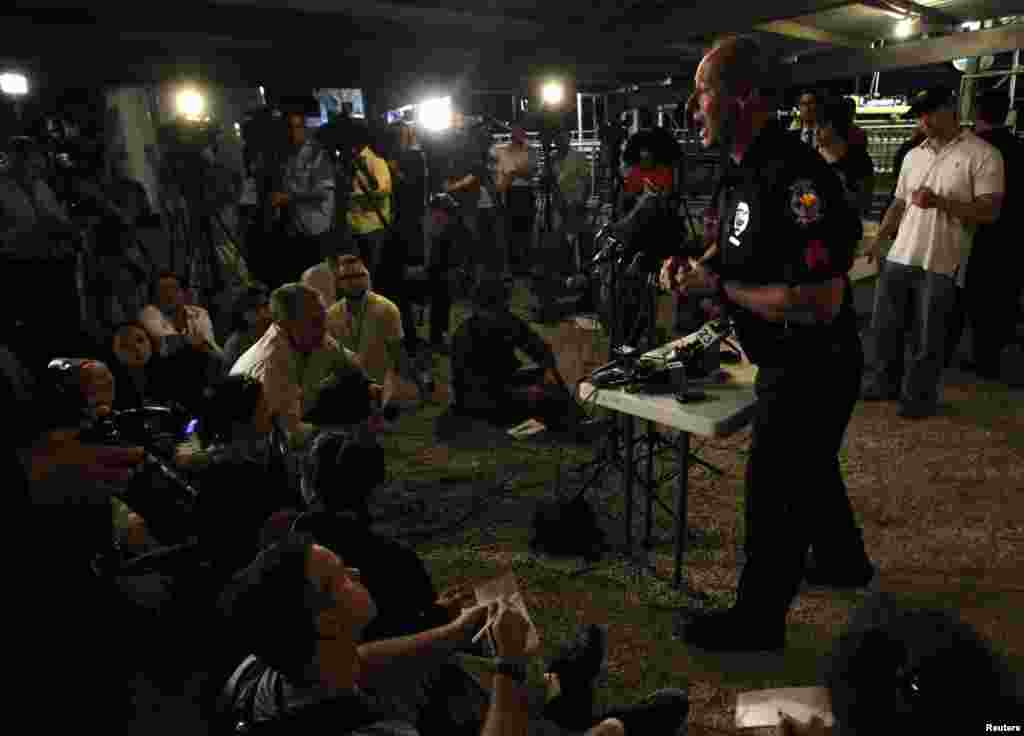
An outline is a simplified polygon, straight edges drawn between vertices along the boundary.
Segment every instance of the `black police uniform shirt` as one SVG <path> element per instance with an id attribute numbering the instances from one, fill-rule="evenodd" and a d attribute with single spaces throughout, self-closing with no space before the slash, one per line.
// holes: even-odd
<path id="1" fill-rule="evenodd" d="M 784 285 L 819 284 L 847 274 L 863 231 L 859 216 L 847 201 L 841 181 L 817 153 L 773 122 L 762 129 L 739 164 L 731 166 L 724 180 L 719 206 L 720 218 L 719 254 L 711 265 L 724 281 L 734 281 L 749 285 Z M 799 326 L 771 322 L 738 305 L 729 305 L 739 339 L 752 364 L 780 357 L 780 342 Z M 832 324 L 839 330 L 855 324 L 851 291 L 847 283 L 841 312 Z"/>

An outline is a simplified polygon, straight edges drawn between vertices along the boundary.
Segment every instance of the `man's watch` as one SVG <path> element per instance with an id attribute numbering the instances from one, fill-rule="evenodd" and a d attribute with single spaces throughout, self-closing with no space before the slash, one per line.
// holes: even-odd
<path id="1" fill-rule="evenodd" d="M 527 678 L 527 666 L 525 658 L 513 657 L 498 657 L 495 661 L 495 673 L 504 675 L 510 678 L 520 685 L 524 684 Z"/>

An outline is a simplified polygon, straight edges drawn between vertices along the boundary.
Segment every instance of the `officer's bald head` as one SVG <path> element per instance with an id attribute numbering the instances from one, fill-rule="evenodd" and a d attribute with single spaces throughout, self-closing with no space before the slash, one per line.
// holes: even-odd
<path id="1" fill-rule="evenodd" d="M 762 67 L 760 63 L 760 47 L 751 39 L 733 36 L 721 39 L 714 44 L 711 51 L 704 57 L 698 70 L 698 75 L 704 70 L 704 80 L 722 89 L 728 94 L 742 97 L 747 95 L 762 82 Z"/>

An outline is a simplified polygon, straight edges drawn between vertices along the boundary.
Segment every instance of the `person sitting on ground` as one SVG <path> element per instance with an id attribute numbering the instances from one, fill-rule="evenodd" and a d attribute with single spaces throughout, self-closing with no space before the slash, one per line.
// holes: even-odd
<path id="1" fill-rule="evenodd" d="M 509 426 L 535 415 L 541 416 L 549 427 L 563 427 L 569 413 L 569 396 L 558 375 L 554 354 L 545 341 L 531 329 L 527 323 L 509 311 L 509 290 L 503 278 L 496 276 L 485 276 L 476 287 L 474 294 L 474 312 L 456 330 L 452 338 L 451 383 L 453 398 L 452 413 L 479 417 L 500 425 Z M 534 368 L 524 368 L 514 353 L 520 349 L 538 365 Z"/>
<path id="2" fill-rule="evenodd" d="M 116 403 L 116 381 L 111 371 L 104 362 L 90 359 L 57 359 L 51 363 L 51 369 L 59 374 L 58 382 L 64 387 L 61 393 L 68 404 L 66 411 L 59 412 L 68 416 L 79 414 L 83 428 L 112 414 Z M 156 543 L 146 526 L 145 519 L 117 497 L 111 497 L 112 517 L 114 539 L 124 548 L 140 551 Z"/>
<path id="3" fill-rule="evenodd" d="M 136 409 L 148 404 L 184 407 L 195 413 L 201 409 L 204 389 L 215 376 L 210 375 L 217 364 L 201 353 L 190 350 L 183 350 L 171 356 L 161 354 L 160 341 L 151 334 L 141 322 L 131 321 L 118 324 L 110 334 L 107 363 L 114 375 L 118 386 L 114 410 Z"/>
<path id="4" fill-rule="evenodd" d="M 414 634 L 451 622 L 455 617 L 447 604 L 461 592 L 455 588 L 439 595 L 423 561 L 413 549 L 387 535 L 375 533 L 346 510 L 345 504 L 330 503 L 326 509 L 302 511 L 287 509 L 276 512 L 266 521 L 261 534 L 260 547 L 264 548 L 284 540 L 293 532 L 307 532 L 319 543 L 345 559 L 346 563 L 360 571 L 359 578 L 371 594 L 378 610 L 377 618 L 368 625 L 364 633 L 364 640 L 369 641 Z M 348 485 L 359 474 L 351 472 L 351 467 L 341 486 Z M 315 479 L 336 481 L 336 477 Z"/>
<path id="5" fill-rule="evenodd" d="M 223 352 L 217 342 L 210 316 L 205 308 L 195 305 L 186 304 L 186 295 L 180 278 L 175 272 L 165 271 L 159 274 L 153 286 L 152 302 L 143 308 L 139 315 L 139 320 L 155 340 L 159 341 L 160 355 L 167 356 L 188 348 L 209 355 L 221 356 Z"/>
<path id="6" fill-rule="evenodd" d="M 337 342 L 353 352 L 358 363 L 372 380 L 384 386 L 383 402 L 387 403 L 393 399 L 415 400 L 415 388 L 406 384 L 401 377 L 413 373 L 403 346 L 404 333 L 399 309 L 392 301 L 372 290 L 370 273 L 360 257 L 351 253 L 337 257 L 338 301 L 327 311 L 327 329 Z"/>
<path id="7" fill-rule="evenodd" d="M 110 338 L 110 354 L 112 358 L 108 364 L 114 375 L 118 390 L 115 397 L 114 409 L 119 410 L 138 408 L 148 401 L 163 398 L 160 384 L 165 383 L 160 375 L 162 362 L 156 342 L 140 322 L 125 322 L 115 327 Z"/>
<path id="8" fill-rule="evenodd" d="M 225 571 L 234 572 L 252 560 L 259 549 L 260 530 L 270 515 L 282 508 L 292 507 L 297 501 L 297 484 L 292 479 L 298 472 L 290 463 L 291 458 L 277 456 L 272 444 L 273 420 L 262 384 L 250 375 L 239 374 L 227 377 L 210 387 L 196 427 L 198 446 L 186 444 L 179 447 L 175 459 L 176 465 L 186 471 L 198 486 L 200 494 L 196 509 L 198 536 L 208 552 L 208 558 Z"/>
<path id="9" fill-rule="evenodd" d="M 360 574 L 333 551 L 313 541 L 309 534 L 293 533 L 265 549 L 251 565 L 237 574 L 220 599 L 224 623 L 235 633 L 239 651 L 250 652 L 228 677 L 220 697 L 220 714 L 226 720 L 251 724 L 280 723 L 298 729 L 328 725 L 337 733 L 416 735 L 438 696 L 452 723 L 477 722 L 483 735 L 552 733 L 552 723 L 532 722 L 526 680 L 528 622 L 516 608 L 472 607 L 473 597 L 469 592 L 448 599 L 450 622 L 411 636 L 368 642 L 363 635 L 378 613 L 375 600 L 359 580 Z M 439 672 L 453 653 L 470 644 L 470 638 L 486 624 L 488 612 L 493 614 L 492 632 L 498 657 L 489 707 L 483 719 L 473 703 L 472 713 L 455 713 L 454 699 L 437 686 Z M 689 704 L 683 691 L 658 691 L 639 706 L 602 720 L 586 732 L 590 736 L 675 732 L 685 720 Z M 590 667 L 591 683 L 603 660 L 603 647 L 598 646 L 597 668 Z M 570 685 L 553 676 L 548 684 Z M 593 722 L 587 713 L 575 719 Z M 268 617 L 276 623 L 268 630 Z"/>
<path id="10" fill-rule="evenodd" d="M 225 371 L 229 371 L 238 359 L 243 354 L 263 336 L 272 323 L 272 318 L 269 306 L 269 292 L 263 284 L 256 283 L 246 288 L 237 298 L 232 310 L 231 332 L 224 347 L 224 363 Z"/>
<path id="11" fill-rule="evenodd" d="M 271 310 L 273 322 L 262 337 L 238 359 L 230 371 L 230 375 L 247 374 L 261 381 L 271 414 L 280 418 L 292 448 L 302 447 L 311 439 L 316 429 L 314 425 L 302 418 L 318 405 L 326 383 L 335 378 L 365 377 L 350 351 L 342 347 L 327 333 L 325 311 L 316 290 L 299 283 L 289 283 L 271 293 Z M 381 402 L 382 386 L 364 380 L 365 395 L 352 397 L 353 406 Z"/>

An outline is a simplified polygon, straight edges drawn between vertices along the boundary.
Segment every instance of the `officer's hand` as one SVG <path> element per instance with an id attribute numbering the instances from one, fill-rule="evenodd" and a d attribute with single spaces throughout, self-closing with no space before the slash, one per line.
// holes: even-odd
<path id="1" fill-rule="evenodd" d="M 289 204 L 290 198 L 289 194 L 281 192 L 273 192 L 271 195 L 271 203 L 272 207 L 277 208 L 285 207 Z"/>
<path id="2" fill-rule="evenodd" d="M 684 273 L 682 272 L 676 277 L 679 284 L 679 291 L 684 294 L 688 294 L 690 290 L 697 289 L 714 290 L 718 288 L 719 276 L 707 268 L 701 262 L 691 258 L 689 261 L 690 269 Z"/>
<path id="3" fill-rule="evenodd" d="M 659 283 L 662 289 L 667 292 L 670 292 L 676 287 L 674 282 L 679 270 L 679 263 L 677 258 L 674 257 L 666 259 L 663 263 L 659 276 Z"/>

